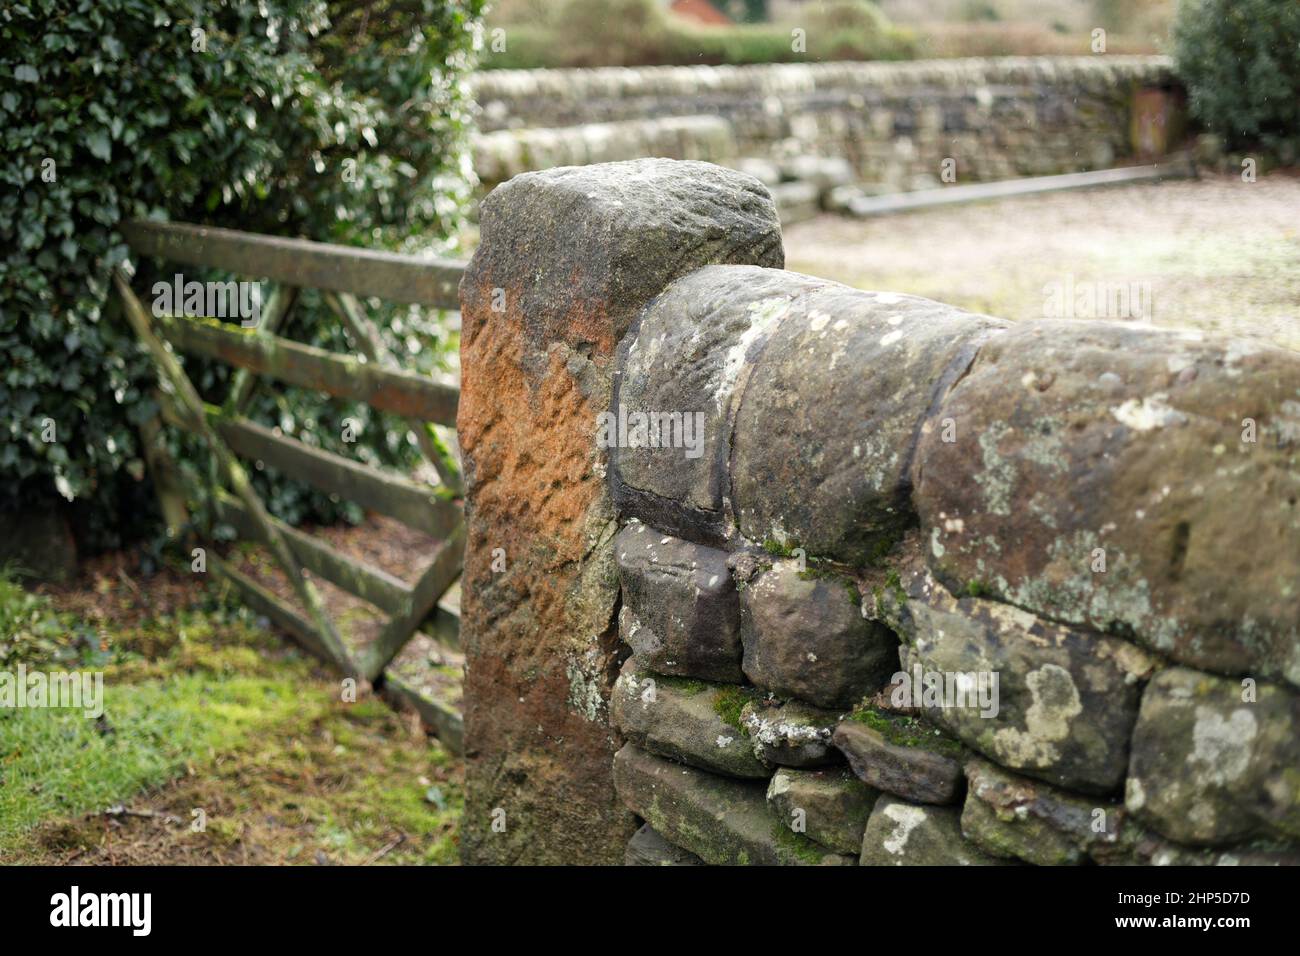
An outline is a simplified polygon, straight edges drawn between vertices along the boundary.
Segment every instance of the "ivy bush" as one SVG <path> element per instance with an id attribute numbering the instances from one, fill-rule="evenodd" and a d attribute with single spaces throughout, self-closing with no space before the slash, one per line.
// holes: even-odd
<path id="1" fill-rule="evenodd" d="M 1261 145 L 1274 149 L 1300 137 L 1300 3 L 1275 0 L 1182 0 L 1173 26 L 1176 69 L 1189 90 L 1191 112 L 1211 131 L 1224 137 L 1228 144 L 1235 147 Z"/>
<path id="2" fill-rule="evenodd" d="M 473 182 L 465 143 L 470 105 L 461 77 L 472 65 L 473 34 L 484 0 L 18 0 L 0 7 L 0 290 L 0 507 L 16 511 L 58 496 L 74 502 L 80 539 L 93 547 L 118 545 L 152 504 L 136 428 L 154 413 L 152 366 L 110 304 L 110 269 L 128 256 L 117 226 L 129 218 L 161 218 L 374 247 L 446 250 Z M 252 411 L 325 448 L 340 445 L 338 422 L 349 415 L 367 425 L 347 453 L 369 460 L 408 465 L 415 454 L 383 418 L 309 392 L 279 389 Z M 424 370 L 447 361 L 454 341 L 433 317 L 403 308 L 380 316 L 390 344 Z M 262 474 L 257 478 L 275 511 L 291 520 L 338 517 L 333 503 Z M 295 309 L 287 335 L 329 348 L 348 348 L 339 322 L 310 296 Z M 186 366 L 203 392 L 219 397 L 228 370 L 192 360 Z M 148 291 L 148 275 L 136 279 L 137 293 Z"/>

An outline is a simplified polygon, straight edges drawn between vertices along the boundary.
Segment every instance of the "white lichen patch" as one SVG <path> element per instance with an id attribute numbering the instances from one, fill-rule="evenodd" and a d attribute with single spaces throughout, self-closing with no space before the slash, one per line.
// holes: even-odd
<path id="1" fill-rule="evenodd" d="M 882 845 L 887 852 L 895 856 L 903 856 L 911 832 L 926 821 L 927 813 L 922 807 L 899 803 L 893 803 L 884 808 L 883 813 L 886 817 L 895 823 L 894 829 L 884 840 Z"/>
<path id="2" fill-rule="evenodd" d="M 1125 790 L 1125 807 L 1132 812 L 1140 811 L 1145 806 L 1146 800 L 1145 789 L 1140 779 L 1135 776 L 1129 776 L 1126 781 Z"/>
<path id="3" fill-rule="evenodd" d="M 1000 423 L 987 429 L 980 434 L 979 441 L 982 458 L 983 470 L 974 475 L 974 480 L 982 488 L 987 508 L 992 514 L 1009 515 L 1016 474 L 1015 466 L 999 451 L 999 443 L 1012 430 L 1006 425 Z"/>
<path id="4" fill-rule="evenodd" d="M 1078 690 L 1070 673 L 1057 664 L 1046 664 L 1029 673 L 1025 678 L 1032 702 L 1025 712 L 1025 728 L 1003 727 L 993 735 L 1000 761 L 1014 767 L 1047 767 L 1060 759 L 1061 751 L 1057 744 L 1069 738 L 1071 723 L 1083 710 Z"/>
<path id="5" fill-rule="evenodd" d="M 936 526 L 932 528 L 930 546 L 933 556 L 938 559 L 943 558 L 947 550 L 940 541 L 940 528 Z"/>
<path id="6" fill-rule="evenodd" d="M 775 297 L 752 303 L 748 306 L 749 326 L 741 335 L 734 345 L 729 348 L 723 360 L 718 383 L 714 391 L 714 398 L 719 411 L 725 410 L 738 380 L 750 346 L 773 327 L 789 310 L 790 302 L 787 298 Z"/>
<path id="7" fill-rule="evenodd" d="M 1130 399 L 1111 410 L 1113 417 L 1125 425 L 1137 431 L 1149 431 L 1155 429 L 1184 423 L 1187 419 L 1185 415 L 1167 404 L 1167 393 L 1157 393 L 1140 399 Z"/>
<path id="8" fill-rule="evenodd" d="M 1246 708 L 1236 708 L 1226 720 L 1222 713 L 1210 707 L 1198 706 L 1193 731 L 1193 749 L 1186 759 L 1189 764 L 1199 766 L 1204 775 L 1214 784 L 1221 786 L 1241 778 L 1249 769 L 1251 746 L 1258 732 L 1258 725 L 1254 714 Z"/>
<path id="9" fill-rule="evenodd" d="M 579 660 L 570 660 L 566 665 L 566 676 L 569 682 L 568 704 L 588 722 L 597 723 L 602 721 L 606 703 L 601 693 L 601 677 L 590 673 Z"/>

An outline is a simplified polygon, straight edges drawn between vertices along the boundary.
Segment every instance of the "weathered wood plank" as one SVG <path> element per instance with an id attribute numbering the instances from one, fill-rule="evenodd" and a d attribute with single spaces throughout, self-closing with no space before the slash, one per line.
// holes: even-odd
<path id="1" fill-rule="evenodd" d="M 138 338 L 151 354 L 162 380 L 170 386 L 186 417 L 193 420 L 195 428 L 207 445 L 234 491 L 259 527 L 271 553 L 290 580 L 298 596 L 310 614 L 323 649 L 345 673 L 353 674 L 356 668 L 313 586 L 305 579 L 291 550 L 270 522 L 270 518 L 242 467 L 207 422 L 203 402 L 176 358 L 154 331 L 148 312 L 134 294 L 124 270 L 119 266 L 113 270 L 112 277 L 124 307 L 128 322 Z"/>
<path id="2" fill-rule="evenodd" d="M 420 629 L 442 644 L 453 650 L 459 650 L 463 647 L 460 638 L 460 585 L 458 580 L 443 594 L 434 610 L 422 623 Z"/>
<path id="3" fill-rule="evenodd" d="M 393 617 L 366 651 L 360 663 L 362 674 L 373 681 L 408 641 L 423 620 L 433 609 L 442 595 L 461 573 L 466 537 L 465 525 L 461 522 L 442 545 L 434 558 L 414 586 L 411 604 L 405 613 Z"/>
<path id="4" fill-rule="evenodd" d="M 354 501 L 367 509 L 387 515 L 436 538 L 443 538 L 462 522 L 460 506 L 429 487 L 395 473 L 387 473 L 327 451 L 314 448 L 243 418 L 215 420 L 217 431 L 235 453 L 247 459 L 260 460 L 290 477 L 306 482 L 323 491 Z"/>
<path id="5" fill-rule="evenodd" d="M 294 609 L 282 602 L 267 589 L 224 562 L 214 554 L 208 556 L 208 564 L 217 574 L 232 583 L 240 592 L 244 603 L 285 631 L 311 653 L 329 663 L 337 663 L 324 647 L 319 636 L 311 624 Z"/>
<path id="6" fill-rule="evenodd" d="M 169 537 L 179 535 L 188 524 L 190 519 L 184 487 L 179 471 L 167 450 L 163 437 L 161 425 L 161 416 L 156 416 L 143 422 L 140 427 L 142 453 L 150 472 Z"/>
<path id="7" fill-rule="evenodd" d="M 254 335 L 217 322 L 165 316 L 157 320 L 164 337 L 178 349 L 215 358 L 291 384 L 320 390 L 335 396 L 358 400 L 405 417 L 454 425 L 459 394 L 459 387 L 422 375 L 383 367 L 274 336 Z"/>
<path id="8" fill-rule="evenodd" d="M 426 376 L 381 366 L 274 336 L 257 336 L 215 323 L 165 317 L 158 320 L 166 338 L 178 348 L 219 359 L 286 382 L 365 402 L 376 408 L 391 411 L 406 417 L 449 424 L 454 423 L 460 390 L 454 385 Z"/>
<path id="9" fill-rule="evenodd" d="M 378 568 L 346 557 L 316 537 L 272 518 L 271 522 L 284 537 L 304 568 L 377 607 L 390 615 L 406 613 L 411 604 L 413 589 L 400 579 Z M 219 493 L 216 500 L 217 513 L 221 520 L 233 526 L 243 537 L 261 541 L 259 530 L 241 504 L 228 494 Z"/>
<path id="10" fill-rule="evenodd" d="M 450 752 L 458 756 L 463 755 L 463 717 L 460 710 L 446 702 L 434 699 L 421 693 L 414 687 L 394 675 L 385 675 L 382 693 L 398 704 L 408 706 L 418 714 L 424 724 Z"/>
<path id="11" fill-rule="evenodd" d="M 179 263 L 220 269 L 244 276 L 269 279 L 300 287 L 308 287 L 449 309 L 459 309 L 458 287 L 466 265 L 461 261 L 413 256 L 299 239 L 276 237 L 181 223 L 165 223 L 140 220 L 121 225 L 121 230 L 133 252 Z"/>
<path id="12" fill-rule="evenodd" d="M 299 290 L 294 286 L 280 285 L 273 292 L 270 300 L 261 311 L 261 320 L 256 329 L 256 334 L 271 335 L 277 334 L 284 323 L 297 300 Z M 235 370 L 228 396 L 224 405 L 227 410 L 235 413 L 242 412 L 248 405 L 258 380 L 248 369 L 239 368 Z"/>
<path id="13" fill-rule="evenodd" d="M 343 320 L 357 348 L 371 361 L 395 368 L 400 366 L 383 343 L 379 330 L 368 317 L 355 297 L 346 293 L 325 293 L 325 301 Z M 458 497 L 464 495 L 464 486 L 459 464 L 449 448 L 442 442 L 433 425 L 425 422 L 413 422 L 412 428 L 422 452 L 438 473 L 441 482 Z"/>

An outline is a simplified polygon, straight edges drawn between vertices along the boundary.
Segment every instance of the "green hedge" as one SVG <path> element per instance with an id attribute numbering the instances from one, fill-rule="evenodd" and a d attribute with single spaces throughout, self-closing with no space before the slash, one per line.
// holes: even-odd
<path id="1" fill-rule="evenodd" d="M 460 77 L 472 64 L 470 25 L 481 15 L 482 0 L 18 0 L 0 9 L 0 249 L 0 409 L 0 510 L 29 508 L 57 495 L 75 501 L 82 543 L 106 547 L 141 529 L 141 511 L 150 501 L 135 426 L 153 413 L 151 367 L 109 303 L 109 269 L 127 255 L 116 226 L 128 217 L 164 218 L 369 246 L 415 249 L 443 240 L 457 229 L 471 174 L 464 150 L 469 107 Z M 324 447 L 337 447 L 340 418 L 366 414 L 308 393 L 289 391 L 253 410 Z M 431 366 L 450 343 L 430 317 L 404 309 L 386 316 L 390 343 Z M 291 519 L 337 516 L 332 503 L 260 474 L 257 478 L 278 512 Z M 329 347 L 346 346 L 337 322 L 309 299 L 296 313 L 289 335 Z M 349 451 L 359 457 L 401 463 L 413 452 L 377 421 Z M 227 370 L 192 362 L 187 367 L 207 394 L 218 394 Z M 57 442 L 43 442 L 40 422 L 47 417 L 57 423 Z"/>
<path id="2" fill-rule="evenodd" d="M 486 35 L 480 65 L 487 69 L 711 64 L 715 65 L 848 60 L 904 59 L 916 55 L 917 43 L 911 33 L 893 27 L 875 4 L 860 0 L 839 0 L 814 5 L 791 22 L 705 27 L 666 14 L 656 0 L 568 0 L 542 24 L 495 24 L 504 31 L 505 50 L 493 49 L 491 29 Z M 795 28 L 802 30 L 802 49 L 796 48 Z"/>
<path id="3" fill-rule="evenodd" d="M 1174 50 L 1176 69 L 1189 90 L 1191 112 L 1211 131 L 1222 135 L 1232 147 L 1261 146 L 1272 148 L 1300 139 L 1300 3 L 1293 0 L 1182 0 L 1174 25 Z"/>

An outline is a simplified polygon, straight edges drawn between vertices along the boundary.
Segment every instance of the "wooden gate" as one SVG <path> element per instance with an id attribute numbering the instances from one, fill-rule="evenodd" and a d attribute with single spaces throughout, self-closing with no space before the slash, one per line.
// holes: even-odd
<path id="1" fill-rule="evenodd" d="M 301 608 L 293 607 L 209 551 L 207 564 L 239 590 L 247 603 L 348 676 L 375 681 L 433 611 L 461 572 L 464 544 L 461 476 L 454 453 L 433 426 L 454 426 L 459 386 L 403 370 L 385 348 L 359 299 L 370 297 L 443 309 L 459 309 L 457 289 L 465 264 L 176 223 L 134 222 L 121 229 L 133 253 L 276 283 L 255 328 L 241 328 L 209 319 L 151 314 L 132 290 L 128 269 L 118 267 L 113 274 L 128 322 L 158 368 L 161 417 L 142 428 L 146 456 L 168 525 L 179 528 L 189 523 L 188 494 L 160 439 L 163 423 L 197 434 L 212 453 L 221 483 L 213 503 L 217 516 L 246 538 L 264 545 L 290 582 Z M 313 447 L 249 420 L 243 414 L 261 377 L 354 400 L 402 416 L 440 478 L 438 487 Z M 251 485 L 240 458 L 268 463 L 281 473 L 431 535 L 441 544 L 411 585 L 381 569 L 350 559 L 324 542 L 271 516 Z M 342 322 L 360 357 L 339 355 L 277 335 L 302 288 L 316 288 Z M 361 655 L 350 653 L 305 569 L 373 605 L 387 616 L 386 626 Z M 224 361 L 237 367 L 223 405 L 205 404 L 171 349 Z M 459 750 L 460 715 L 418 699 L 411 701 L 450 748 Z"/>

